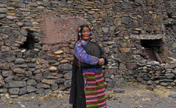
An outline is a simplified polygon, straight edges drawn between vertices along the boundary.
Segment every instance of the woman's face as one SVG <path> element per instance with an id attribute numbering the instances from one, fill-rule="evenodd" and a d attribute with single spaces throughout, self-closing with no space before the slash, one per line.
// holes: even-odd
<path id="1" fill-rule="evenodd" d="M 82 39 L 86 41 L 89 40 L 90 36 L 90 31 L 88 27 L 84 27 L 81 34 L 82 34 Z"/>

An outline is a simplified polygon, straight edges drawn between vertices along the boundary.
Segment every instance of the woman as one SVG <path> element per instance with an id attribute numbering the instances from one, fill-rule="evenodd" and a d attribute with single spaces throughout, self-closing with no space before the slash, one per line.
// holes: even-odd
<path id="1" fill-rule="evenodd" d="M 75 45 L 74 52 L 74 58 L 72 72 L 72 80 L 70 98 L 70 103 L 73 104 L 73 108 L 108 108 L 106 107 L 105 90 L 104 83 L 104 79 L 101 66 L 104 64 L 106 65 L 107 64 L 107 60 L 104 56 L 101 47 L 95 42 L 90 41 L 91 39 L 92 31 L 89 25 L 82 25 L 78 27 L 78 40 Z"/>

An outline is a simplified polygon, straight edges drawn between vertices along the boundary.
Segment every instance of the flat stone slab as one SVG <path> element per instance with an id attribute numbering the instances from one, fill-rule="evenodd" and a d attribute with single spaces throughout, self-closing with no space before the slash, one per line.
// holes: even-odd
<path id="1" fill-rule="evenodd" d="M 9 83 L 9 87 L 22 87 L 26 86 L 26 82 L 24 81 L 13 81 Z"/>

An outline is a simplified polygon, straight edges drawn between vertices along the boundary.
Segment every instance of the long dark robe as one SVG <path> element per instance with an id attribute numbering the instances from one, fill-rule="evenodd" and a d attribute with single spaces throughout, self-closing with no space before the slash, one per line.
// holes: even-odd
<path id="1" fill-rule="evenodd" d="M 84 84 L 82 72 L 82 68 L 101 68 L 101 66 L 97 64 L 98 65 L 91 65 L 84 63 L 80 63 L 79 67 L 78 68 L 77 63 L 78 59 L 74 56 L 74 58 L 72 66 L 72 76 L 71 89 L 69 103 L 72 104 L 73 104 L 73 108 L 86 108 L 86 104 L 84 88 Z M 84 50 L 85 50 L 87 54 L 98 57 L 99 58 L 104 58 L 105 60 L 105 66 L 108 63 L 106 57 L 105 57 L 101 48 L 96 42 L 89 41 L 85 47 L 84 46 Z"/>

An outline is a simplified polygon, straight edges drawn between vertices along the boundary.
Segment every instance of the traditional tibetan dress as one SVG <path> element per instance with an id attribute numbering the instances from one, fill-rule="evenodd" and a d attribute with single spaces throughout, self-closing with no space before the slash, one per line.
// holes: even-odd
<path id="1" fill-rule="evenodd" d="M 86 42 L 82 40 L 81 41 L 77 41 L 75 45 L 74 52 L 75 57 L 73 62 L 72 79 L 71 90 L 70 99 L 70 103 L 74 104 L 73 105 L 73 108 L 107 108 L 106 103 L 105 92 L 104 79 L 101 66 L 97 64 L 100 58 L 104 58 L 105 60 L 105 64 L 107 64 L 107 60 L 103 55 L 103 53 L 101 49 L 97 43 L 90 41 Z"/>

